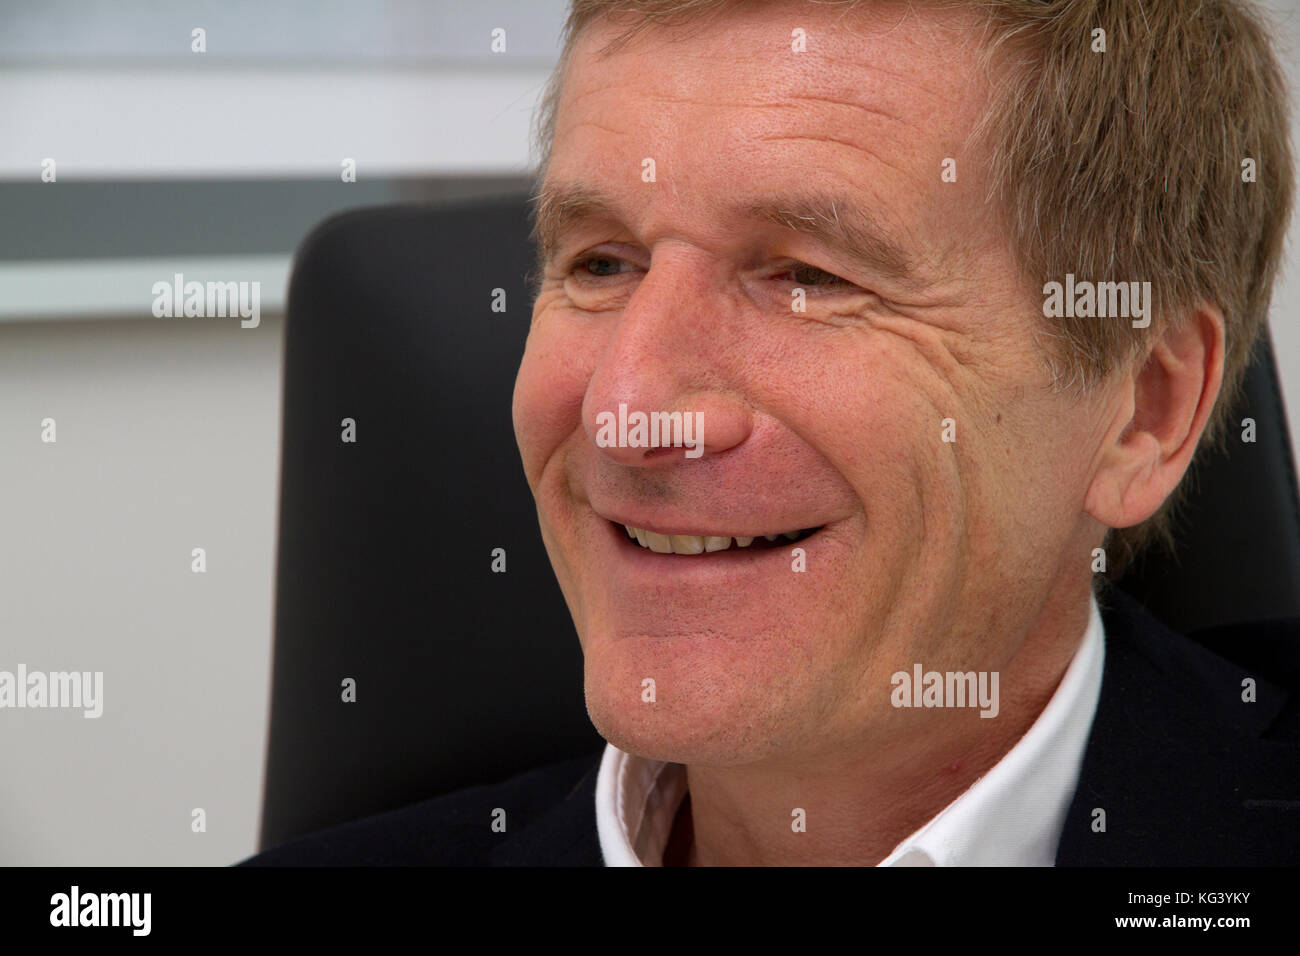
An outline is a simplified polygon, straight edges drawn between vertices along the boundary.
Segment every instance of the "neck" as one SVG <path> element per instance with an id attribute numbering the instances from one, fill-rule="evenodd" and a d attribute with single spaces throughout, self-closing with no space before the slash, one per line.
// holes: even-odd
<path id="1" fill-rule="evenodd" d="M 1089 608 L 1086 602 L 1068 614 L 1043 610 L 1053 624 L 1034 627 L 1013 659 L 1001 670 L 1002 707 L 997 719 L 983 720 L 971 711 L 927 710 L 923 730 L 891 745 L 852 750 L 813 762 L 786 761 L 779 765 L 728 767 L 687 766 L 688 794 L 678 812 L 664 857 L 664 865 L 825 865 L 874 866 L 889 856 L 892 850 L 951 803 L 1005 756 L 1037 719 L 1056 690 L 1085 632 Z M 795 827 L 802 809 L 803 829 Z"/>

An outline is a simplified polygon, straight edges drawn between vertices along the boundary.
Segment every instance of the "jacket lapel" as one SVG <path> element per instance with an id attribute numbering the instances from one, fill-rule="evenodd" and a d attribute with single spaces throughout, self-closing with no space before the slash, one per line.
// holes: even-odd
<path id="1" fill-rule="evenodd" d="M 1296 863 L 1300 847 L 1295 821 L 1300 813 L 1300 781 L 1295 740 L 1265 735 L 1287 705 L 1286 694 L 1256 671 L 1222 659 L 1187 637 L 1170 632 L 1130 596 L 1113 588 L 1099 598 L 1105 623 L 1106 653 L 1100 700 L 1056 856 L 1057 866 L 1250 865 Z M 1243 680 L 1255 680 L 1255 703 L 1243 702 Z M 1250 642 L 1250 627 L 1238 628 L 1242 647 Z"/>
<path id="2" fill-rule="evenodd" d="M 589 766 L 583 766 L 581 775 L 571 787 L 565 780 L 565 795 L 558 803 L 536 809 L 536 815 L 521 829 L 491 852 L 490 866 L 603 866 L 603 857 L 600 850 L 595 815 L 595 787 L 601 754 L 591 757 Z"/>

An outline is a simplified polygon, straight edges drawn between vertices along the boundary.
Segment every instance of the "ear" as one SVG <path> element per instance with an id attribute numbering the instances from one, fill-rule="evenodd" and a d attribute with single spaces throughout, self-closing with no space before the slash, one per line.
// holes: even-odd
<path id="1" fill-rule="evenodd" d="M 1102 524 L 1114 528 L 1130 527 L 1149 519 L 1178 485 L 1192 459 L 1219 392 L 1222 380 L 1224 352 L 1224 320 L 1218 307 L 1202 303 L 1178 325 L 1168 327 L 1149 352 L 1142 367 L 1121 380 L 1120 413 L 1115 416 L 1099 451 L 1100 463 L 1085 500 L 1085 511 Z"/>

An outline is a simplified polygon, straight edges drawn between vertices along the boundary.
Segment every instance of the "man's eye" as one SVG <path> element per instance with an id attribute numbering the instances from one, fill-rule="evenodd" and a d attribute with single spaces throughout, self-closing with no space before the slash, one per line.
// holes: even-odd
<path id="1" fill-rule="evenodd" d="M 620 258 L 608 255 L 584 255 L 573 260 L 569 271 L 574 274 L 580 279 L 589 277 L 596 278 L 610 277 L 619 274 L 623 271 L 622 267 L 631 265 Z"/>
<path id="2" fill-rule="evenodd" d="M 789 275 L 794 282 L 801 286 L 826 287 L 845 287 L 856 288 L 855 284 L 849 281 L 820 268 L 805 264 L 794 264 L 781 275 Z"/>

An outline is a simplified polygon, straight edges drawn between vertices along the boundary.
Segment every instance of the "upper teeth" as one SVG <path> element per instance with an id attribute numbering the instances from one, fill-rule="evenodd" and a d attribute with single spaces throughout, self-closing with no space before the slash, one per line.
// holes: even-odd
<path id="1" fill-rule="evenodd" d="M 662 554 L 672 553 L 689 555 L 726 550 L 734 545 L 742 548 L 750 546 L 755 537 L 728 536 L 666 535 L 624 525 L 629 536 L 637 541 L 641 546 Z M 774 541 L 783 536 L 794 541 L 803 535 L 803 531 L 791 531 L 778 534 L 767 534 L 762 537 L 769 541 Z"/>

